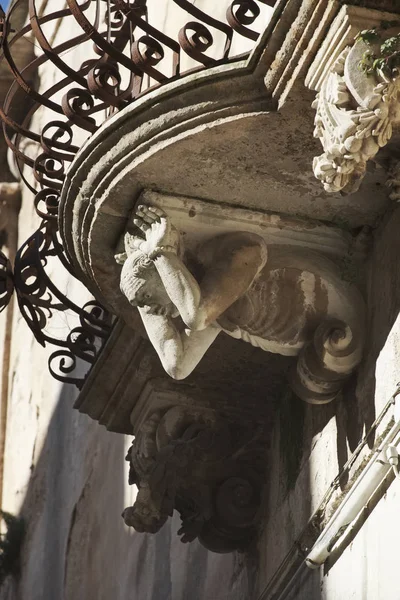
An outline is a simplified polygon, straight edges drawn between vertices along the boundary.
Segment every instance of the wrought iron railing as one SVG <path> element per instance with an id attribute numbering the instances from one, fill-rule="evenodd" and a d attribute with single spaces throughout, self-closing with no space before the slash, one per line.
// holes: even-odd
<path id="1" fill-rule="evenodd" d="M 102 308 L 94 303 L 81 307 L 74 303 L 54 285 L 46 270 L 49 257 L 57 258 L 72 277 L 74 272 L 64 252 L 58 235 L 57 218 L 59 199 L 67 167 L 86 138 L 94 133 L 110 115 L 123 108 L 150 89 L 178 78 L 190 71 L 212 67 L 237 59 L 238 40 L 247 40 L 247 54 L 264 28 L 270 11 L 276 0 L 231 0 L 224 5 L 225 17 L 221 19 L 206 12 L 188 0 L 155 0 L 67 0 L 67 8 L 48 13 L 53 2 L 29 0 L 27 25 L 18 30 L 13 26 L 14 16 L 28 0 L 15 0 L 7 15 L 0 11 L 1 64 L 7 63 L 14 79 L 6 95 L 0 112 L 5 140 L 15 157 L 16 166 L 25 185 L 34 195 L 34 206 L 43 223 L 17 253 L 14 268 L 14 285 L 21 311 L 40 344 L 52 343 L 60 347 L 50 359 L 50 366 L 55 358 L 60 360 L 58 374 L 50 367 L 55 376 L 80 386 L 82 382 L 71 375 L 77 357 L 90 363 L 94 362 L 99 346 L 95 339 L 105 339 L 110 333 L 111 319 Z M 73 329 L 66 340 L 60 340 L 45 333 L 48 321 L 56 311 L 72 311 L 78 316 L 79 325 Z M 12 290 L 10 271 L 2 262 L 0 269 L 0 300 L 4 306 Z M 18 49 L 23 42 L 34 46 L 34 54 L 28 63 L 21 67 L 18 61 Z M 166 30 L 157 26 L 160 10 L 166 8 L 175 15 Z M 215 11 L 225 4 L 220 0 Z M 65 353 L 70 359 L 69 366 L 65 361 Z M 37 109 L 45 109 L 44 118 Z M 22 116 L 18 107 L 25 106 Z"/>

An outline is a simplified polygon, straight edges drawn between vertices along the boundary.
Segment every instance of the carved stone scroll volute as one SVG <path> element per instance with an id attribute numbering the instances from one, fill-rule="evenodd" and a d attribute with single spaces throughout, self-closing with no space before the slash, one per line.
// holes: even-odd
<path id="1" fill-rule="evenodd" d="M 183 542 L 190 542 L 197 538 L 208 549 L 215 552 L 229 552 L 235 550 L 244 550 L 254 538 L 259 517 L 265 459 L 266 446 L 261 434 L 261 428 L 254 425 L 239 424 L 227 416 L 223 417 L 212 409 L 190 406 L 176 405 L 151 412 L 151 407 L 140 427 L 127 456 L 130 466 L 129 484 L 137 484 L 138 492 L 134 506 L 125 509 L 123 516 L 125 523 L 140 532 L 156 533 L 176 509 L 182 518 L 182 525 L 178 533 Z"/>

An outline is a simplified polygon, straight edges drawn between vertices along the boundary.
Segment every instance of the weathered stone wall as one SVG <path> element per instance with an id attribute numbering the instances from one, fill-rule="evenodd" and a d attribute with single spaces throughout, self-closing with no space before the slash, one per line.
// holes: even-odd
<path id="1" fill-rule="evenodd" d="M 396 390 L 400 379 L 400 318 L 400 279 L 398 267 L 400 244 L 398 233 L 400 222 L 400 211 L 397 207 L 376 229 L 367 267 L 367 290 L 369 314 L 367 329 L 367 351 L 356 382 L 350 382 L 342 397 L 329 406 L 307 406 L 290 396 L 282 399 L 274 432 L 269 491 L 266 507 L 266 522 L 265 529 L 259 541 L 260 561 L 258 592 L 260 600 L 269 600 L 270 596 L 265 592 L 286 557 L 301 556 L 300 548 L 296 546 L 296 542 L 337 475 Z M 312 571 L 303 565 L 280 600 L 370 600 L 374 599 L 397 600 L 400 596 L 400 586 L 396 571 L 397 557 L 396 541 L 400 533 L 400 524 L 396 514 L 400 493 L 398 480 L 393 480 L 383 497 L 378 496 L 376 506 L 372 505 L 366 510 L 348 543 L 339 548 L 320 570 Z M 383 428 L 370 438 L 362 456 L 368 457 L 372 448 L 377 446 Z M 338 500 L 352 473 L 344 477 L 337 492 Z"/>

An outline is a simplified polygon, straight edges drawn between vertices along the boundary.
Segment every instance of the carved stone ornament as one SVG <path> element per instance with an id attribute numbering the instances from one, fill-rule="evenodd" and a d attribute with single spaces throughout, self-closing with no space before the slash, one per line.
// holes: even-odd
<path id="1" fill-rule="evenodd" d="M 316 111 L 314 136 L 320 139 L 325 153 L 314 158 L 313 165 L 314 175 L 322 182 L 326 192 L 338 192 L 342 190 L 347 193 L 356 192 L 367 170 L 367 162 L 375 157 L 379 150 L 387 144 L 392 135 L 394 125 L 400 120 L 400 79 L 396 71 L 391 78 L 377 70 L 367 75 L 360 67 L 364 54 L 371 49 L 364 41 L 359 40 L 352 46 L 346 46 L 326 76 L 313 105 Z"/>
<path id="2" fill-rule="evenodd" d="M 122 266 L 120 285 L 122 292 L 133 307 L 137 307 L 148 335 L 167 373 L 175 379 L 184 379 L 192 372 L 221 331 L 269 352 L 298 357 L 291 379 L 292 387 L 297 395 L 308 403 L 329 403 L 340 390 L 344 381 L 361 360 L 363 345 L 364 303 L 355 286 L 344 280 L 338 266 L 325 256 L 303 248 L 280 245 L 268 245 L 262 236 L 249 231 L 233 231 L 207 238 L 190 252 L 184 247 L 183 238 L 164 211 L 155 205 L 139 205 L 132 218 L 137 233 L 125 233 L 125 252 L 117 254 L 116 259 Z"/>
<path id="3" fill-rule="evenodd" d="M 150 412 L 140 427 L 126 458 L 130 464 L 129 484 L 137 484 L 138 492 L 134 506 L 124 509 L 123 516 L 125 523 L 140 532 L 155 533 L 162 527 L 174 510 L 179 512 L 183 523 L 179 531 L 182 542 L 190 542 L 197 538 L 209 550 L 222 553 L 245 549 L 254 537 L 259 517 L 260 502 L 263 483 L 263 468 L 265 460 L 265 448 L 260 433 L 254 425 L 247 427 L 221 417 L 215 411 L 187 406 L 173 406 Z"/>

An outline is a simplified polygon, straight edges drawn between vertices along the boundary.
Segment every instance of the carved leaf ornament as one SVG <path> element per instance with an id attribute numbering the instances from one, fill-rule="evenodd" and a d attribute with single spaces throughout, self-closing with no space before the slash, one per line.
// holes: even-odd
<path id="1" fill-rule="evenodd" d="M 400 120 L 400 79 L 397 67 L 389 73 L 380 68 L 368 69 L 363 68 L 363 62 L 371 53 L 371 46 L 362 39 L 358 39 L 353 47 L 348 46 L 341 54 L 325 79 L 321 89 L 313 104 L 317 112 L 315 122 L 314 137 L 320 138 L 325 153 L 314 158 L 313 165 L 314 175 L 322 182 L 326 192 L 336 192 L 343 191 L 349 193 L 357 191 L 367 168 L 367 162 L 375 157 L 379 150 L 386 145 L 392 136 L 393 124 Z"/>

